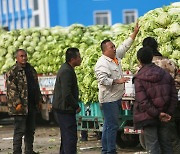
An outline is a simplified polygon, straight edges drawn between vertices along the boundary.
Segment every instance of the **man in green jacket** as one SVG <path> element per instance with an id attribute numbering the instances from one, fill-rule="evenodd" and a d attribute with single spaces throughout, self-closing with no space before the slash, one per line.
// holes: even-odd
<path id="1" fill-rule="evenodd" d="M 16 59 L 16 63 L 10 70 L 7 74 L 7 78 L 6 82 L 7 86 L 7 95 L 9 111 L 9 114 L 14 116 L 14 127 L 13 148 L 13 154 L 21 154 L 22 152 L 22 138 L 24 135 L 25 150 L 25 154 L 33 154 L 37 153 L 33 151 L 33 147 L 35 128 L 35 120 L 36 112 L 39 107 L 41 102 L 42 102 L 42 98 L 38 82 L 38 79 L 36 71 L 27 61 L 27 55 L 26 51 L 22 49 L 18 49 L 15 54 Z"/>

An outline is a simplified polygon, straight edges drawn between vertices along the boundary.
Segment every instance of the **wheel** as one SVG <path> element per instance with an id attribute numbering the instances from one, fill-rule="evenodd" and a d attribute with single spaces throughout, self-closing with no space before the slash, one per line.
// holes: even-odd
<path id="1" fill-rule="evenodd" d="M 102 132 L 96 131 L 95 134 L 96 132 L 96 136 L 97 140 L 101 140 L 102 134 Z"/>
<path id="2" fill-rule="evenodd" d="M 144 136 L 143 131 L 140 135 L 139 133 L 139 139 L 140 143 L 144 150 L 145 149 L 146 149 Z"/>
<path id="3" fill-rule="evenodd" d="M 119 147 L 121 148 L 132 147 L 136 147 L 139 143 L 139 135 L 135 134 L 124 134 L 124 132 L 122 131 L 118 131 L 117 134 L 116 142 Z"/>

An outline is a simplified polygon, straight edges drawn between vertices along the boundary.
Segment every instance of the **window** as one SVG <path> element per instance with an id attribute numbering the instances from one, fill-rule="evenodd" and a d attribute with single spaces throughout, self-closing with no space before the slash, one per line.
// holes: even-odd
<path id="1" fill-rule="evenodd" d="M 21 28 L 21 21 L 17 19 L 16 21 L 15 19 L 16 25 L 16 27 L 14 28 L 19 29 Z"/>
<path id="2" fill-rule="evenodd" d="M 2 2 L 3 9 L 3 13 L 5 14 L 9 13 L 7 11 L 7 2 L 8 1 L 4 0 Z"/>
<path id="3" fill-rule="evenodd" d="M 28 22 L 27 19 L 28 18 L 23 18 L 22 20 L 23 24 L 23 28 L 28 28 L 28 23 L 26 22 Z"/>
<path id="4" fill-rule="evenodd" d="M 34 10 L 38 10 L 39 8 L 38 4 L 38 0 L 34 0 Z"/>
<path id="5" fill-rule="evenodd" d="M 28 1 L 27 0 L 28 9 L 33 9 L 33 4 L 32 0 Z"/>
<path id="6" fill-rule="evenodd" d="M 46 23 L 48 19 L 47 18 L 48 14 L 47 16 L 48 12 L 47 13 L 48 9 L 48 1 L 50 0 L 28 0 L 28 4 L 26 5 L 30 6 L 28 8 L 28 13 L 30 13 L 27 20 L 28 24 L 27 26 L 30 27 L 44 27 L 48 25 Z M 32 10 L 32 15 L 31 13 Z"/>
<path id="7" fill-rule="evenodd" d="M 26 10 L 27 9 L 26 4 L 26 0 L 23 0 L 21 1 L 22 5 L 22 10 Z"/>
<path id="8" fill-rule="evenodd" d="M 12 13 L 14 12 L 13 7 L 13 1 L 11 0 L 9 0 L 9 12 Z"/>
<path id="9" fill-rule="evenodd" d="M 20 11 L 20 5 L 19 0 L 15 0 L 15 4 L 14 2 L 15 6 L 15 9 L 17 12 Z"/>
<path id="10" fill-rule="evenodd" d="M 36 0 L 33 0 L 33 10 L 34 8 L 33 13 L 33 27 L 39 27 L 40 25 L 40 11 L 41 11 L 39 7 L 39 3 L 38 2 L 40 1 Z"/>
<path id="11" fill-rule="evenodd" d="M 94 15 L 95 20 L 94 23 L 96 25 L 111 25 L 111 21 L 110 23 L 111 20 L 110 19 L 111 15 L 110 17 L 110 12 L 108 11 L 100 11 L 102 12 L 99 11 L 97 12 L 95 12 Z"/>
<path id="12" fill-rule="evenodd" d="M 38 26 L 36 27 L 40 26 L 39 19 L 39 15 L 36 15 L 34 16 L 35 26 Z"/>
<path id="13" fill-rule="evenodd" d="M 8 22 L 10 22 L 10 29 L 14 29 L 14 22 L 12 20 Z"/>
<path id="14" fill-rule="evenodd" d="M 123 23 L 125 24 L 129 24 L 135 22 L 137 18 L 137 10 L 124 10 L 123 13 Z"/>

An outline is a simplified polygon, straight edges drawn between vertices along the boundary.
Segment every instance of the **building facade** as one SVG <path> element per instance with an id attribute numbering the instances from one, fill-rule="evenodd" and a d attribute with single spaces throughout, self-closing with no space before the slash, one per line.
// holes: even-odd
<path id="1" fill-rule="evenodd" d="M 76 23 L 82 24 L 86 26 L 88 25 L 101 24 L 106 24 L 111 25 L 116 23 L 120 23 L 127 24 L 136 21 L 137 18 L 144 15 L 146 13 L 151 10 L 159 7 L 163 7 L 165 5 L 169 5 L 174 2 L 176 2 L 179 0 L 152 0 L 148 1 L 142 0 L 53 0 L 54 2 L 55 3 L 50 3 L 51 0 L 49 0 L 50 16 L 50 25 L 53 26 L 57 25 L 66 26 Z"/>
<path id="2" fill-rule="evenodd" d="M 49 15 L 49 9 L 48 0 L 0 0 L 0 26 L 4 27 L 8 27 L 9 30 L 16 29 L 26 28 L 35 27 L 48 27 L 50 26 Z"/>
<path id="3" fill-rule="evenodd" d="M 0 0 L 0 26 L 7 27 L 11 30 L 14 29 L 26 28 L 35 27 L 51 27 L 59 25 L 62 26 L 68 26 L 75 23 L 82 24 L 86 26 L 90 25 L 99 24 L 104 24 L 111 25 L 117 23 L 130 24 L 128 23 L 135 22 L 138 18 L 138 17 L 142 16 L 149 11 L 156 8 L 161 7 L 165 5 L 169 5 L 174 2 L 176 2 L 179 0 L 153 0 L 149 1 L 141 0 Z"/>

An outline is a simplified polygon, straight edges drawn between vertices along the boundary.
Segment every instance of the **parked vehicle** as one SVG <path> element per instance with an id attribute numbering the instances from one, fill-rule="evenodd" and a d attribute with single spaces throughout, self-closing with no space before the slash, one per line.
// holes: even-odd
<path id="1" fill-rule="evenodd" d="M 47 103 L 42 105 L 42 115 L 43 119 L 48 120 L 49 120 L 49 114 L 46 113 L 51 113 L 52 109 L 52 101 L 53 93 L 56 77 L 55 75 L 38 75 L 38 78 L 41 92 L 43 96 L 43 100 Z M 0 75 L 0 112 L 1 118 L 2 118 L 8 115 L 7 99 L 6 96 L 6 82 L 5 75 Z M 2 116 L 3 115 L 5 116 Z"/>

